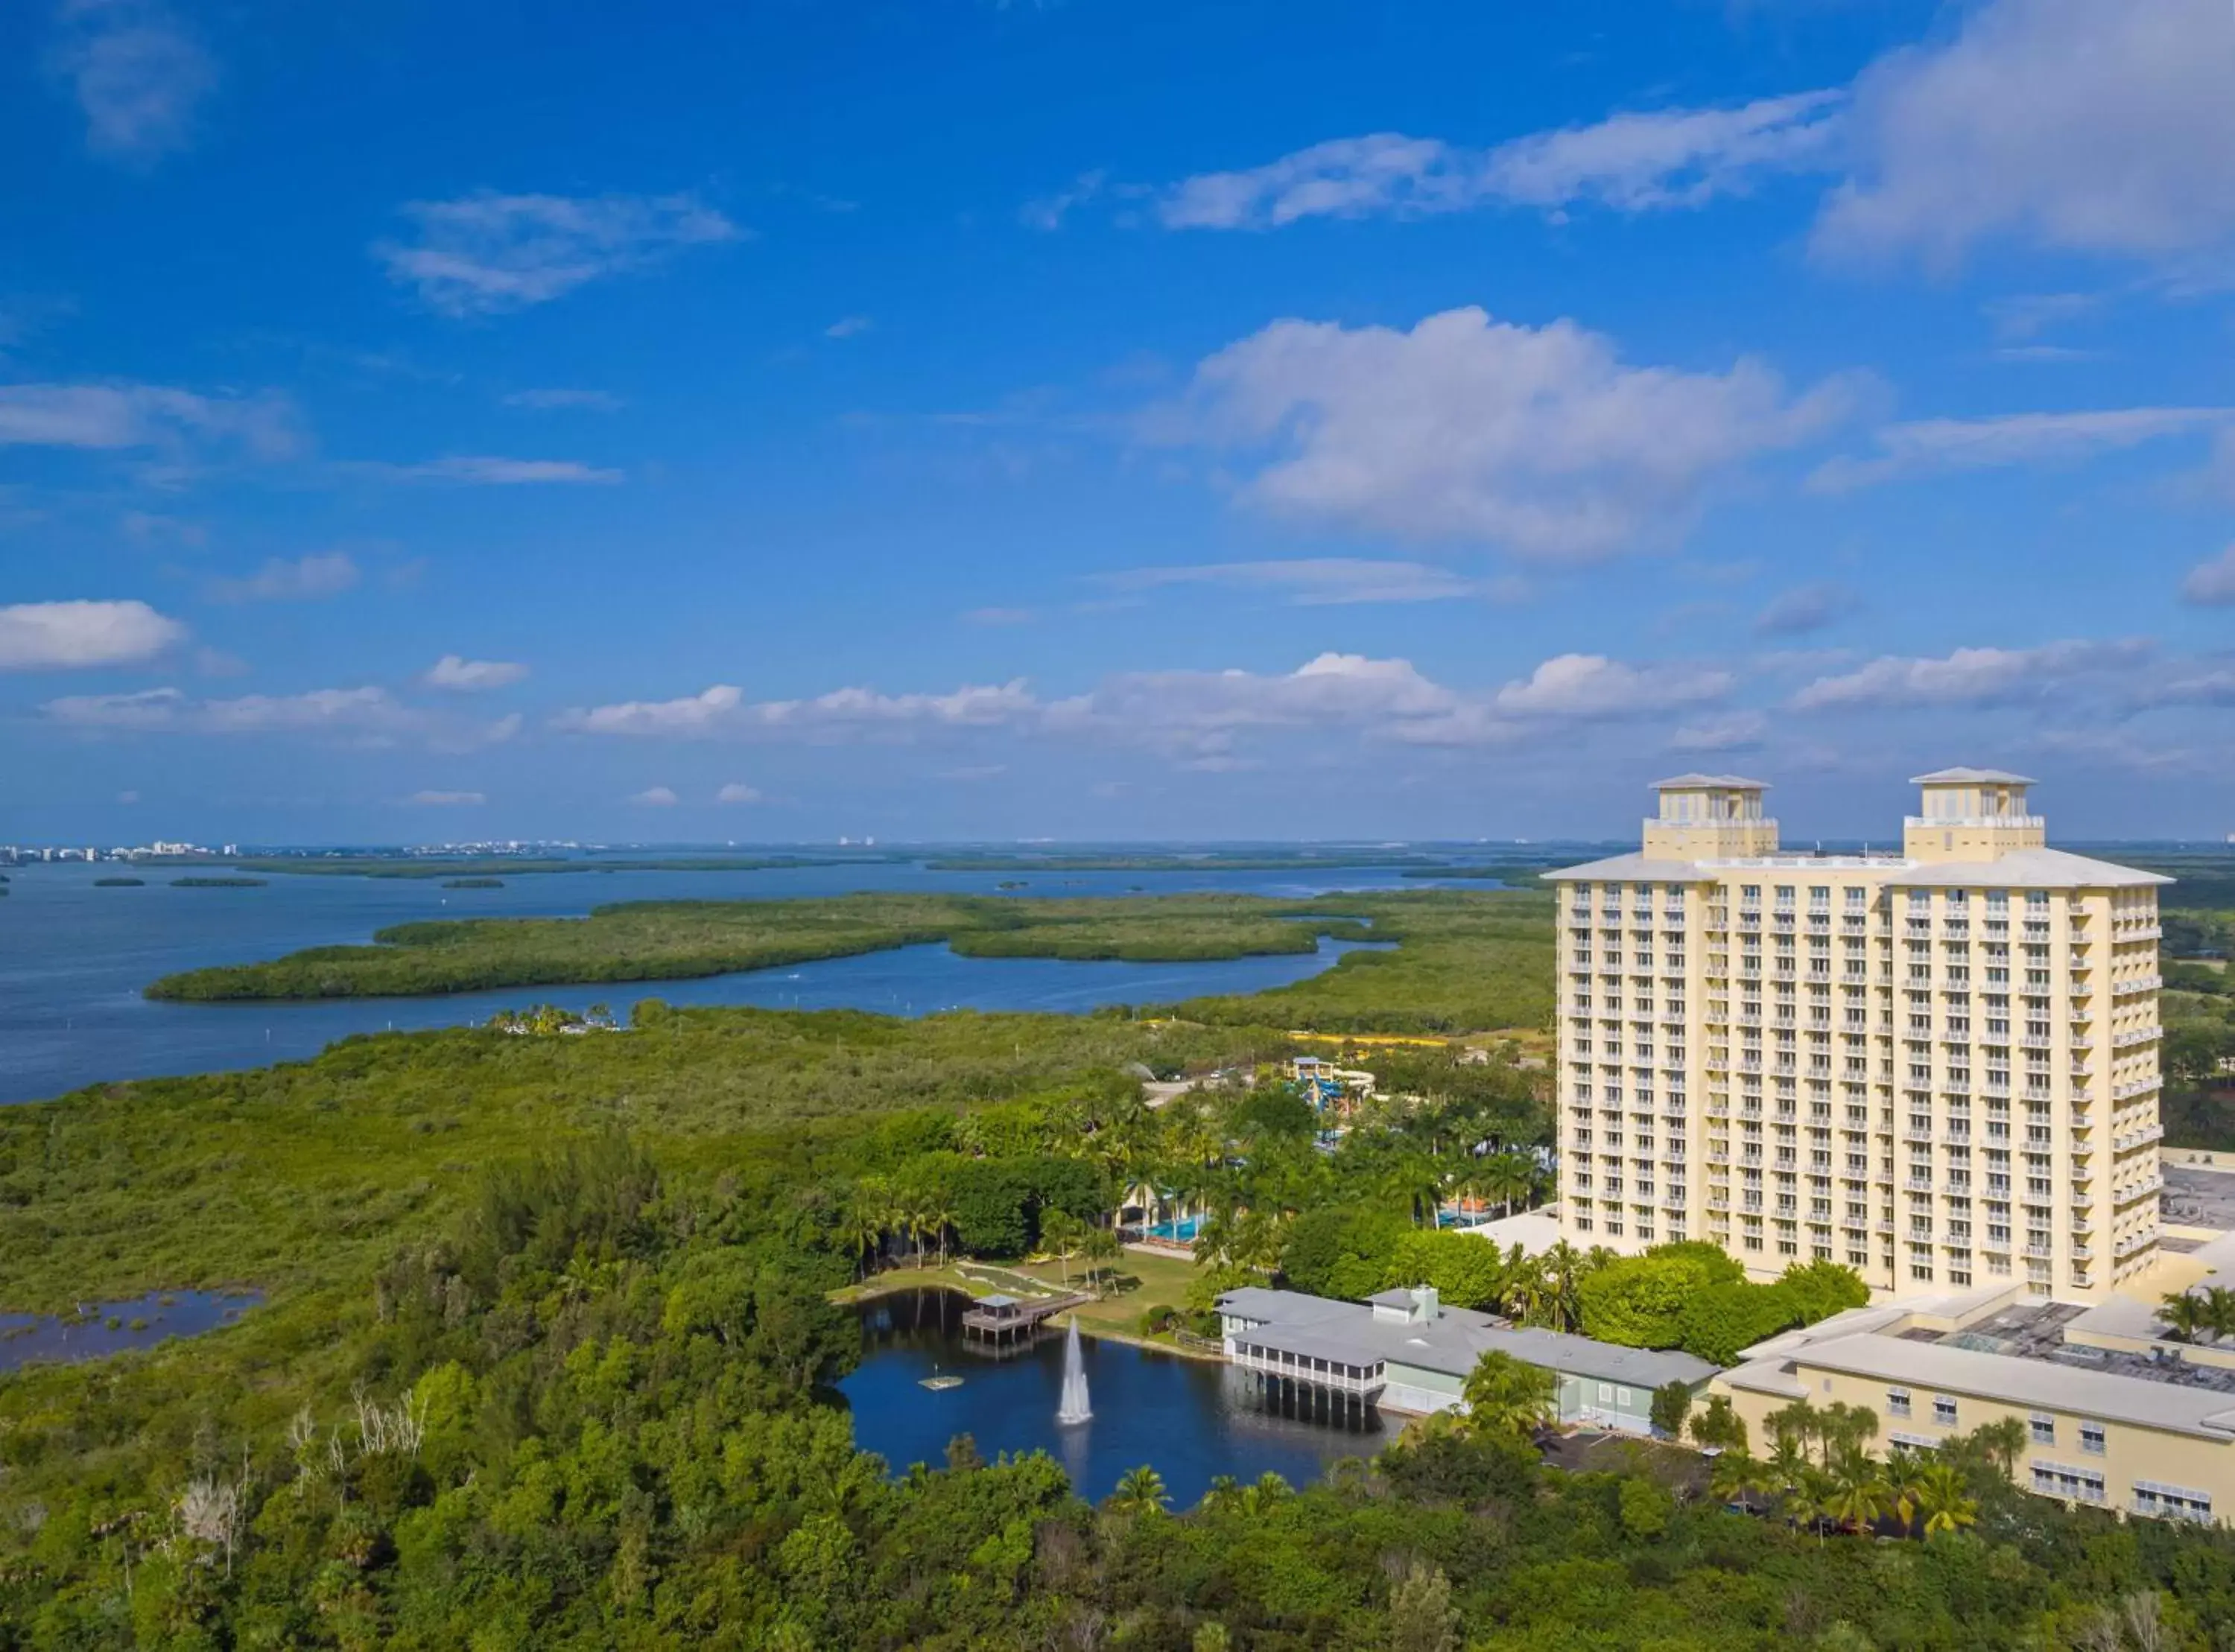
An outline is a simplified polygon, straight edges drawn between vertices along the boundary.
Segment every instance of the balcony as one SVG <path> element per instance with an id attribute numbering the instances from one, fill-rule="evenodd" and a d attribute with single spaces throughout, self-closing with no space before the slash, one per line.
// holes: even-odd
<path id="1" fill-rule="evenodd" d="M 1951 829 L 2007 828 L 2023 830 L 2045 830 L 2045 818 L 2028 815 L 1969 815 L 1965 816 L 1905 816 L 1905 826 L 1909 828 L 1924 831 Z"/>
<path id="2" fill-rule="evenodd" d="M 2151 1027 L 2115 1033 L 2111 1042 L 2114 1048 L 2124 1048 L 2155 1041 L 2163 1036 L 2162 1028 Z"/>
<path id="3" fill-rule="evenodd" d="M 2160 1089 L 2162 1083 L 2161 1077 L 2153 1076 L 2114 1086 L 2113 1095 L 2114 1102 L 2148 1094 Z"/>
<path id="4" fill-rule="evenodd" d="M 2158 990 L 2163 985 L 2162 977 L 2156 976 L 2135 977 L 2114 983 L 2111 990 L 2114 997 L 2128 996 Z"/>

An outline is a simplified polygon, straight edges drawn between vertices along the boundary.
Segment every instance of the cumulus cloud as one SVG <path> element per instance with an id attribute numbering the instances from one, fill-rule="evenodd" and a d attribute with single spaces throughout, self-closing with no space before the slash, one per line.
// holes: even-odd
<path id="1" fill-rule="evenodd" d="M 1860 607 L 1860 596 L 1851 589 L 1835 582 L 1817 582 L 1792 589 L 1777 596 L 1765 607 L 1753 624 L 1757 634 L 1768 637 L 1796 636 L 1821 630 L 1855 612 Z"/>
<path id="2" fill-rule="evenodd" d="M 1496 710 L 1512 715 L 1572 718 L 1620 717 L 1692 705 L 1724 697 L 1736 683 L 1727 670 L 1682 664 L 1631 666 L 1603 656 L 1569 654 L 1543 662 L 1526 680 L 1506 684 L 1492 701 Z"/>
<path id="3" fill-rule="evenodd" d="M 216 64 L 173 10 L 154 0 L 64 0 L 54 62 L 85 115 L 88 147 L 97 153 L 128 162 L 147 163 L 185 146 L 193 135 L 198 107 L 216 85 Z"/>
<path id="4" fill-rule="evenodd" d="M 1341 558 L 1327 558 L 1144 568 L 1103 576 L 1098 583 L 1121 591 L 1144 591 L 1171 586 L 1213 585 L 1285 596 L 1293 604 L 1304 606 L 1421 602 L 1475 597 L 1517 601 L 1524 591 L 1512 578 L 1472 579 L 1445 568 L 1414 562 Z"/>
<path id="5" fill-rule="evenodd" d="M 1793 706 L 1800 710 L 1876 709 L 1910 707 L 1986 707 L 2043 701 L 2068 689 L 2077 678 L 2132 670 L 2150 662 L 2151 644 L 2140 640 L 2098 641 L 2073 639 L 2021 649 L 1986 647 L 1959 648 L 1942 657 L 1880 656 L 1850 672 L 1820 677 L 1804 686 L 1793 697 Z"/>
<path id="6" fill-rule="evenodd" d="M 1027 203 L 1019 214 L 1022 221 L 1032 228 L 1051 232 L 1061 227 L 1069 212 L 1101 197 L 1110 183 L 1107 171 L 1098 169 L 1081 173 L 1069 186 L 1050 196 Z"/>
<path id="7" fill-rule="evenodd" d="M 479 806 L 486 802 L 486 794 L 478 791 L 442 790 L 423 789 L 412 794 L 405 800 L 415 806 L 443 807 Z"/>
<path id="8" fill-rule="evenodd" d="M 833 340 L 842 340 L 859 336 L 871 330 L 874 325 L 873 318 L 862 315 L 849 315 L 833 323 L 823 330 L 824 336 Z"/>
<path id="9" fill-rule="evenodd" d="M 1879 455 L 1866 460 L 1843 456 L 1828 460 L 1812 474 L 1809 486 L 1819 492 L 1836 492 L 1913 476 L 2028 465 L 2074 462 L 2225 425 L 2235 414 L 2235 408 L 2207 407 L 2139 407 L 2061 413 L 2010 415 L 1976 419 L 1937 419 L 1890 425 L 1873 433 Z"/>
<path id="10" fill-rule="evenodd" d="M 690 195 L 571 197 L 484 193 L 449 200 L 410 202 L 401 211 L 417 228 L 416 240 L 378 242 L 373 250 L 393 281 L 412 287 L 428 307 L 454 317 L 493 314 L 550 302 L 595 280 L 645 267 L 683 248 L 737 240 L 741 232 L 726 217 Z"/>
<path id="11" fill-rule="evenodd" d="M 202 395 L 170 387 L 134 383 L 75 384 L 41 382 L 0 385 L 0 445 L 43 446 L 96 450 L 160 449 L 176 453 L 197 440 L 235 443 L 259 458 L 279 458 L 296 451 L 299 441 L 294 411 L 287 399 L 272 392 L 249 396 Z"/>
<path id="12" fill-rule="evenodd" d="M 2101 0 L 1993 0 L 1971 10 L 1945 43 L 1890 54 L 1858 80 L 1848 122 L 1853 173 L 1828 199 L 1814 235 L 1818 251 L 1836 258 L 1881 259 L 1911 255 L 1945 267 L 1986 241 L 2009 239 L 2067 251 L 2175 258 L 2225 247 L 2235 236 L 2235 33 L 2224 0 L 2147 0 L 2146 3 L 2102 3 Z"/>
<path id="13" fill-rule="evenodd" d="M 455 653 L 443 656 L 423 676 L 423 680 L 429 687 L 457 692 L 478 692 L 505 687 L 521 680 L 529 675 L 529 669 L 524 663 L 470 660 Z"/>
<path id="14" fill-rule="evenodd" d="M 1308 218 L 1417 217 L 1499 206 L 1561 211 L 1588 202 L 1626 212 L 1694 206 L 1717 197 L 1747 193 L 1761 177 L 1820 164 L 1836 128 L 1840 94 L 1818 91 L 1765 99 L 1734 108 L 1688 108 L 1618 114 L 1596 123 L 1530 134 L 1490 148 L 1471 148 L 1392 132 L 1322 141 L 1252 169 L 1196 175 L 1165 191 L 1157 204 L 1158 217 L 1168 228 L 1268 230 Z"/>
<path id="15" fill-rule="evenodd" d="M 731 782 L 721 787 L 716 794 L 716 802 L 726 805 L 750 805 L 764 801 L 764 794 L 755 787 L 738 782 Z"/>
<path id="16" fill-rule="evenodd" d="M 671 787 L 665 786 L 655 786 L 632 794 L 627 800 L 632 805 L 651 807 L 674 807 L 679 801 L 678 794 Z"/>
<path id="17" fill-rule="evenodd" d="M 1724 374 L 1626 365 L 1610 340 L 1563 319 L 1539 329 L 1499 322 L 1471 306 L 1428 317 L 1409 331 L 1283 319 L 1201 362 L 1187 401 L 1155 416 L 1144 429 L 1150 440 L 1270 455 L 1242 489 L 1248 502 L 1283 516 L 1412 539 L 1486 542 L 1531 558 L 1582 560 L 1614 554 L 1683 521 L 1711 484 L 1756 456 L 1810 441 L 1846 412 L 1848 388 L 1836 381 L 1793 398 L 1766 366 L 1742 359 Z"/>
<path id="18" fill-rule="evenodd" d="M 208 594 L 213 600 L 231 602 L 318 600 L 339 595 L 357 587 L 362 575 L 357 563 L 344 552 L 305 554 L 298 558 L 269 558 L 254 575 L 236 578 L 215 578 L 208 583 Z"/>
<path id="19" fill-rule="evenodd" d="M 1033 714 L 1038 705 L 1024 682 L 1019 680 L 1000 685 L 966 685 L 949 694 L 886 695 L 868 688 L 845 688 L 810 699 L 749 702 L 734 685 L 716 685 L 694 696 L 663 702 L 633 702 L 566 711 L 554 719 L 554 728 L 585 734 L 696 738 L 803 738 L 811 740 L 870 738 L 894 732 L 941 728 L 1000 727 L 1014 723 Z"/>
<path id="20" fill-rule="evenodd" d="M 80 600 L 0 605 L 0 671 L 70 669 L 134 663 L 153 658 L 187 638 L 187 627 L 138 600 L 94 601 Z"/>

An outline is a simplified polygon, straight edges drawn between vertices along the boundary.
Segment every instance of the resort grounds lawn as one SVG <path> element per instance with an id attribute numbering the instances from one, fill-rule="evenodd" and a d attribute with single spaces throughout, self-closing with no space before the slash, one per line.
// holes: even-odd
<path id="1" fill-rule="evenodd" d="M 919 1269 L 906 1262 L 886 1269 L 862 1283 L 835 1294 L 834 1300 L 851 1303 L 891 1291 L 945 1287 L 978 1296 L 1003 1293 L 1021 1296 L 1087 1292 L 1091 1298 L 1076 1310 L 1083 1332 L 1094 1335 L 1117 1334 L 1134 1340 L 1169 1345 L 1170 1337 L 1142 1338 L 1137 1329 L 1144 1314 L 1152 1309 L 1181 1308 L 1198 1266 L 1187 1256 L 1128 1248 L 1111 1267 L 1101 1300 L 1092 1300 L 1081 1261 L 1074 1257 L 1068 1265 L 1068 1284 L 1064 1265 L 1052 1258 L 1009 1264 L 951 1259 L 946 1265 Z"/>

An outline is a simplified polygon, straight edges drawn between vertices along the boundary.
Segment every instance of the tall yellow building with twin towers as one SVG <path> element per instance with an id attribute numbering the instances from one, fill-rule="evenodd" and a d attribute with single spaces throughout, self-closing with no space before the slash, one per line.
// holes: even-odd
<path id="1" fill-rule="evenodd" d="M 1814 1257 L 1852 1265 L 1876 1291 L 1901 1296 L 2021 1283 L 2033 1297 L 2095 1302 L 2155 1263 L 2160 1164 L 2157 876 L 2049 848 L 2022 775 L 1954 767 L 1919 776 L 1920 809 L 1906 819 L 1900 852 L 1810 853 L 1783 851 L 1757 780 L 1694 773 L 1661 781 L 1640 852 L 1557 871 L 1560 1218 L 1568 1238 L 1626 1250 L 1676 1239 L 1710 1239 L 1763 1277 Z"/>

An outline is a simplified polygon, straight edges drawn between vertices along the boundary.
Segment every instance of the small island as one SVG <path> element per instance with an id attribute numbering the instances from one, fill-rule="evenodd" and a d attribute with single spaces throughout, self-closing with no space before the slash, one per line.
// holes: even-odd
<path id="1" fill-rule="evenodd" d="M 237 876 L 189 876 L 172 879 L 170 885 L 174 888 L 254 888 L 265 886 L 268 880 L 260 878 Z"/>
<path id="2" fill-rule="evenodd" d="M 504 887 L 503 879 L 492 877 L 462 877 L 444 881 L 440 887 L 448 890 L 496 889 Z"/>
<path id="3" fill-rule="evenodd" d="M 138 887 L 144 886 L 145 880 L 137 877 L 118 876 L 97 878 L 93 882 L 93 887 Z"/>

